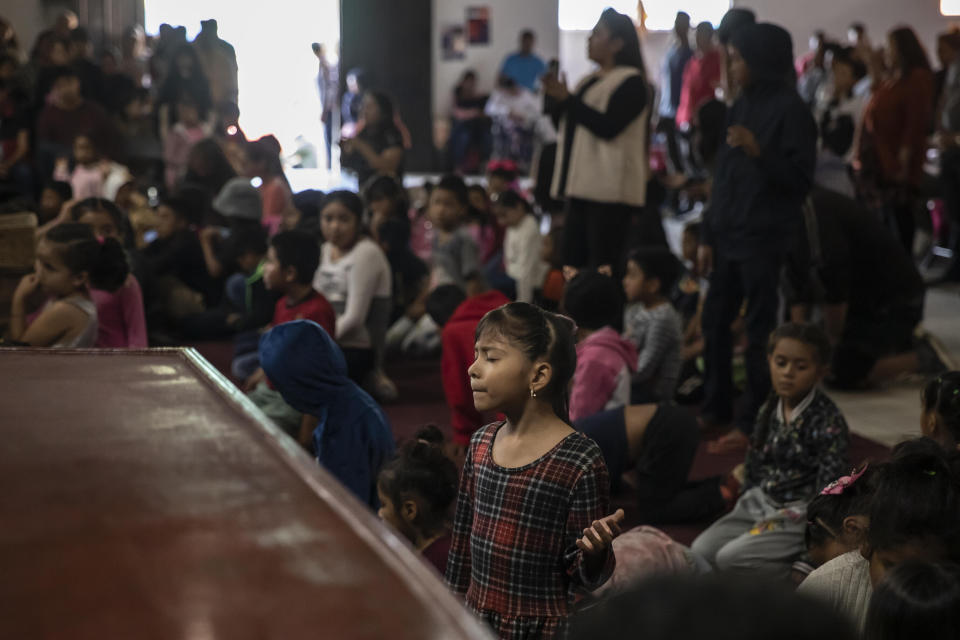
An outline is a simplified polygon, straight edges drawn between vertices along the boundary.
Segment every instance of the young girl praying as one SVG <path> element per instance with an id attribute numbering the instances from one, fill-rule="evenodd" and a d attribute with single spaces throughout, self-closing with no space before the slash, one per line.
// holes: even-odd
<path id="1" fill-rule="evenodd" d="M 476 409 L 501 413 L 507 418 L 482 428 L 473 435 L 462 472 L 446 579 L 453 590 L 503 638 L 524 637 L 552 638 L 564 635 L 575 589 L 594 590 L 610 577 L 615 563 L 611 543 L 619 533 L 623 510 L 609 515 L 609 477 L 598 445 L 568 425 L 568 388 L 576 366 L 572 322 L 530 304 L 516 302 L 488 312 L 476 328 L 476 358 L 469 371 Z"/>
<path id="2" fill-rule="evenodd" d="M 94 346 L 98 332 L 97 311 L 89 290 L 90 286 L 107 291 L 116 291 L 125 281 L 128 274 L 127 258 L 121 244 L 113 238 L 98 239 L 88 225 L 77 223 L 64 223 L 51 228 L 41 238 L 37 246 L 35 272 L 24 277 L 14 293 L 11 310 L 10 333 L 12 339 L 36 347 L 88 348 Z M 38 298 L 48 300 L 35 319 L 28 326 L 26 317 L 32 303 L 36 303 Z"/>

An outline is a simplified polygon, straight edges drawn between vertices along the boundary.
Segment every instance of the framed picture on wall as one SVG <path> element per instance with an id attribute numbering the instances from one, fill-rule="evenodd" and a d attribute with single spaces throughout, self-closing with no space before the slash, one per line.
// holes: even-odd
<path id="1" fill-rule="evenodd" d="M 467 43 L 467 39 L 465 30 L 463 24 L 451 24 L 444 26 L 441 30 L 441 47 L 443 60 L 461 60 L 465 58 Z"/>
<path id="2" fill-rule="evenodd" d="M 490 6 L 467 7 L 467 31 L 469 44 L 474 45 L 487 45 L 490 41 Z"/>

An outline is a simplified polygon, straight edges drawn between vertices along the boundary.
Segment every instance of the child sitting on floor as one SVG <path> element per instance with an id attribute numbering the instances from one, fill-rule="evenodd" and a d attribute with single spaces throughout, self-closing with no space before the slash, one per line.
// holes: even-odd
<path id="1" fill-rule="evenodd" d="M 210 286 L 200 241 L 191 223 L 193 218 L 199 214 L 187 199 L 180 197 L 173 197 L 162 200 L 157 210 L 157 238 L 143 249 L 145 305 L 152 324 L 160 319 L 175 320 L 203 311 L 205 298 Z"/>
<path id="2" fill-rule="evenodd" d="M 357 497 L 362 502 L 374 509 L 379 509 L 376 481 L 380 469 L 394 453 L 394 440 L 387 418 L 374 400 L 348 378 L 346 363 L 340 348 L 320 325 L 308 320 L 296 320 L 275 327 L 262 336 L 260 343 L 260 361 L 265 373 L 288 404 L 305 415 L 297 438 L 301 444 L 311 448 L 319 463 Z"/>
<path id="3" fill-rule="evenodd" d="M 98 334 L 95 346 L 103 348 L 148 348 L 143 296 L 139 282 L 133 274 L 129 272 L 122 286 L 112 292 L 91 286 L 90 293 L 97 307 L 98 325 Z M 99 239 L 111 238 L 122 244 L 128 225 L 126 218 L 119 208 L 111 201 L 99 198 L 92 198 L 78 202 L 70 211 L 73 221 L 88 225 Z"/>
<path id="4" fill-rule="evenodd" d="M 505 274 L 514 281 L 517 300 L 523 302 L 533 302 L 535 289 L 542 284 L 550 267 L 541 260 L 541 251 L 542 241 L 537 220 L 534 216 L 531 205 L 513 189 L 500 194 L 494 205 L 494 210 L 498 223 L 506 229 L 504 244 L 504 262 Z"/>
<path id="5" fill-rule="evenodd" d="M 195 100 L 188 94 L 184 92 L 180 97 L 176 105 L 176 122 L 168 133 L 164 143 L 165 182 L 168 189 L 172 190 L 186 174 L 190 151 L 196 143 L 210 136 L 211 130 L 208 124 L 204 122 L 205 116 L 201 111 Z"/>
<path id="6" fill-rule="evenodd" d="M 482 279 L 478 248 L 468 230 L 463 224 L 468 204 L 467 188 L 462 179 L 454 175 L 448 175 L 443 177 L 430 194 L 428 216 L 434 227 L 432 258 L 433 266 L 433 280 L 435 286 L 453 283 L 464 289 L 469 296 L 480 292 Z"/>
<path id="7" fill-rule="evenodd" d="M 37 213 L 39 224 L 42 226 L 52 221 L 58 217 L 64 204 L 73 199 L 73 192 L 69 182 L 51 180 L 46 183 L 42 189 L 38 206 Z"/>
<path id="8" fill-rule="evenodd" d="M 866 533 L 859 549 L 841 555 L 816 569 L 799 587 L 799 592 L 822 600 L 844 615 L 862 631 L 865 625 L 868 607 L 873 590 L 895 566 L 911 560 L 930 562 L 957 562 L 960 558 L 960 493 L 958 489 L 957 454 L 945 451 L 935 442 L 925 437 L 902 443 L 894 448 L 890 462 L 880 466 L 866 524 Z"/>
<path id="9" fill-rule="evenodd" d="M 456 466 L 443 452 L 444 435 L 436 426 L 430 425 L 417 432 L 413 440 L 402 446 L 396 457 L 382 468 L 378 477 L 377 489 L 380 502 L 379 517 L 403 535 L 442 576 L 445 572 L 451 542 L 450 509 L 457 495 L 458 471 Z"/>
<path id="10" fill-rule="evenodd" d="M 672 402 L 679 377 L 682 330 L 680 318 L 667 297 L 679 275 L 680 264 L 667 248 L 647 247 L 634 251 L 628 259 L 623 285 L 629 305 L 625 311 L 624 334 L 637 348 L 639 354 L 631 397 L 633 404 L 654 401 Z"/>
<path id="11" fill-rule="evenodd" d="M 807 503 L 847 468 L 848 427 L 839 409 L 819 387 L 830 363 L 830 343 L 823 331 L 814 325 L 789 323 L 778 328 L 768 340 L 768 361 L 773 391 L 758 415 L 751 445 L 746 458 L 745 490 L 732 512 L 713 524 L 694 541 L 692 549 L 722 570 L 761 570 L 786 577 L 794 560 L 803 552 Z"/>
<path id="12" fill-rule="evenodd" d="M 468 370 L 476 358 L 474 349 L 476 329 L 482 318 L 490 311 L 510 302 L 501 292 L 492 290 L 468 298 L 460 288 L 453 284 L 437 287 L 426 300 L 426 311 L 436 325 L 441 328 L 442 355 L 441 366 L 444 393 L 450 410 L 455 456 L 460 460 L 474 432 L 483 426 L 483 415 L 475 408 Z"/>
<path id="13" fill-rule="evenodd" d="M 89 290 L 90 286 L 109 291 L 116 291 L 125 282 L 129 272 L 126 255 L 120 243 L 113 238 L 98 239 L 88 225 L 76 223 L 62 223 L 51 228 L 40 238 L 36 250 L 36 272 L 23 277 L 13 295 L 10 322 L 10 336 L 12 340 L 37 347 L 87 348 L 94 346 L 98 332 L 97 311 Z M 43 304 L 42 308 L 34 320 L 27 325 L 27 313 Z"/>
<path id="14" fill-rule="evenodd" d="M 577 362 L 570 399 L 570 419 L 574 421 L 591 416 L 601 411 L 630 405 L 631 378 L 638 362 L 634 345 L 620 336 L 623 318 L 623 291 L 613 278 L 590 270 L 582 270 L 567 286 L 563 301 L 563 309 L 577 324 Z"/>
<path id="15" fill-rule="evenodd" d="M 295 320 L 311 320 L 322 326 L 330 335 L 335 335 L 335 311 L 325 297 L 313 288 L 312 281 L 319 263 L 319 245 L 312 235 L 303 231 L 284 231 L 271 238 L 263 268 L 263 283 L 267 291 L 281 294 L 275 305 L 271 327 Z M 259 367 L 259 355 L 257 351 L 245 357 L 250 361 L 240 365 L 244 369 L 257 365 L 256 371 L 246 379 L 244 387 L 252 401 L 292 437 L 297 437 L 302 415 L 286 403 L 266 378 L 263 369 Z"/>
<path id="16" fill-rule="evenodd" d="M 70 183 L 74 199 L 81 200 L 92 197 L 114 199 L 119 188 L 132 179 L 129 170 L 125 167 L 100 156 L 91 138 L 86 135 L 78 135 L 73 142 L 73 169 L 69 169 L 69 161 L 65 158 L 58 159 L 53 176 L 54 180 Z"/>
<path id="17" fill-rule="evenodd" d="M 866 464 L 833 482 L 822 490 L 807 506 L 807 521 L 805 533 L 806 558 L 794 563 L 792 578 L 798 585 L 816 568 L 848 552 L 858 549 L 863 541 L 869 522 L 869 510 L 878 475 L 878 465 Z"/>

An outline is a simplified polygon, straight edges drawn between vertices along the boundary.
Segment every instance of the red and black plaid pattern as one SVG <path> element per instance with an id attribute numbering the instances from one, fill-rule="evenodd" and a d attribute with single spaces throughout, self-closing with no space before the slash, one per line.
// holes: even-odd
<path id="1" fill-rule="evenodd" d="M 547 454 L 526 466 L 508 469 L 498 466 L 492 458 L 493 442 L 502 422 L 486 426 L 473 435 L 462 474 L 446 576 L 448 584 L 474 611 L 492 625 L 501 638 L 550 638 L 562 633 L 575 590 L 593 590 L 607 580 L 614 569 L 613 551 L 609 551 L 600 575 L 589 575 L 576 541 L 593 521 L 609 515 L 609 479 L 599 446 L 581 433 L 572 433 Z"/>

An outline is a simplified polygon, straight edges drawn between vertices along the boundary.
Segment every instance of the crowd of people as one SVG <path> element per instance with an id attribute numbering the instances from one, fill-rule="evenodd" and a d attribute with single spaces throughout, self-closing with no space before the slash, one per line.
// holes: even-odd
<path id="1" fill-rule="evenodd" d="M 455 172 L 415 190 L 403 187 L 405 131 L 389 97 L 351 72 L 341 107 L 350 120 L 339 141 L 345 168 L 357 173 L 361 191 L 292 192 L 274 136 L 248 141 L 238 122 L 236 56 L 210 19 L 191 43 L 182 27 L 165 26 L 149 42 L 138 27 L 94 58 L 89 35 L 68 11 L 23 55 L 12 26 L 0 18 L 0 212 L 36 212 L 35 264 L 12 295 L 5 343 L 33 347 L 133 348 L 232 340 L 231 377 L 252 401 L 442 574 L 451 590 L 501 638 L 643 637 L 954 638 L 960 627 L 960 379 L 935 339 L 921 331 L 925 286 L 916 264 L 916 221 L 933 192 L 943 199 L 943 226 L 960 226 L 960 200 L 953 195 L 960 136 L 960 32 L 945 33 L 937 43 L 943 70 L 935 75 L 915 32 L 898 26 L 876 50 L 859 24 L 845 46 L 817 33 L 812 51 L 796 60 L 790 33 L 744 9 L 731 9 L 716 28 L 678 13 L 658 88 L 650 82 L 635 21 L 608 8 L 590 34 L 588 54 L 596 69 L 573 86 L 534 54 L 534 33 L 523 31 L 520 51 L 503 63 L 495 96 L 477 96 L 475 74 L 466 74 L 456 90 L 456 168 L 486 168 L 485 180 L 469 184 Z M 829 390 L 872 387 L 906 373 L 926 375 L 918 421 L 923 437 L 900 443 L 887 460 L 850 460 L 848 424 Z M 399 448 L 382 404 L 404 401 L 387 373 L 392 358 L 436 360 L 450 414 L 449 429 L 427 424 Z M 726 434 L 708 443 L 707 453 L 743 453 L 743 463 L 724 476 L 688 481 L 703 430 L 720 427 Z M 705 525 L 689 548 L 656 527 L 677 522 Z M 684 230 L 676 254 L 667 242 L 663 216 L 680 221 Z M 923 167 L 930 148 L 941 151 L 940 187 Z M 628 485 L 637 498 L 627 514 L 610 503 Z M 533 189 L 520 187 L 536 156 Z M 492 140 L 477 119 L 493 118 Z"/>

